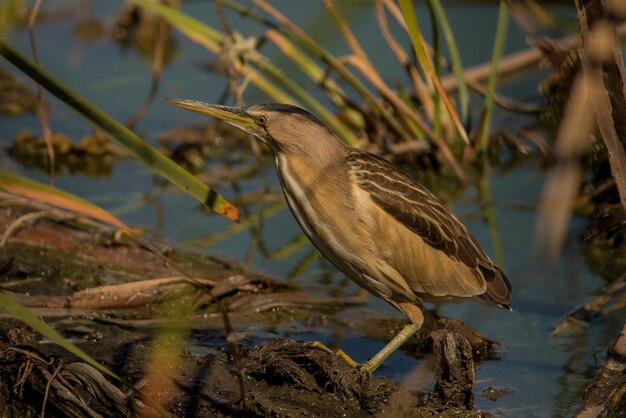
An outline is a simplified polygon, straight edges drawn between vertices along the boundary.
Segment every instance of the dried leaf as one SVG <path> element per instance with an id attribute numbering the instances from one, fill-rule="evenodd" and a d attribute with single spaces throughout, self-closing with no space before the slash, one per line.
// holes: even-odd
<path id="1" fill-rule="evenodd" d="M 107 211 L 81 198 L 56 188 L 16 175 L 0 172 L 0 189 L 12 194 L 21 196 L 64 209 L 86 215 L 96 220 L 127 230 L 129 229 L 122 221 Z"/>

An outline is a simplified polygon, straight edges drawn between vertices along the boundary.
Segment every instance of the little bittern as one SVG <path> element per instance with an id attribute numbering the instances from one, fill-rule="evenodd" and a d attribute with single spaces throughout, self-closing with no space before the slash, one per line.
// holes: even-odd
<path id="1" fill-rule="evenodd" d="M 406 315 L 411 323 L 403 328 L 393 340 L 362 367 L 370 373 L 420 328 L 424 320 L 422 301 L 445 301 L 472 298 L 492 306 L 510 309 L 511 286 L 501 269 L 487 256 L 465 226 L 432 194 L 395 165 L 371 153 L 346 146 L 312 114 L 295 106 L 280 104 L 253 105 L 247 109 L 208 104 L 190 100 L 168 99 L 168 102 L 183 108 L 218 118 L 251 134 L 267 145 L 274 154 L 278 177 L 288 205 L 303 231 L 321 253 L 341 271 L 372 294 L 383 298 Z"/>

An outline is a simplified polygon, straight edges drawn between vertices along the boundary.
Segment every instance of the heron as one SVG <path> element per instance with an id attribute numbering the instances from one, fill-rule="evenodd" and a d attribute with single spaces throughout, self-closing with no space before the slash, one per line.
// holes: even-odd
<path id="1" fill-rule="evenodd" d="M 397 349 L 421 328 L 424 322 L 424 302 L 444 302 L 472 299 L 491 306 L 510 310 L 511 285 L 504 273 L 486 254 L 464 224 L 459 221 L 436 196 L 394 164 L 372 153 L 348 146 L 311 113 L 296 106 L 284 104 L 259 104 L 245 108 L 220 105 L 185 99 L 166 99 L 170 104 L 224 121 L 252 135 L 269 147 L 274 156 L 277 174 L 287 204 L 301 229 L 317 249 L 340 271 L 370 293 L 385 300 L 407 316 L 409 321 L 386 346 L 360 367 L 371 374 Z"/>

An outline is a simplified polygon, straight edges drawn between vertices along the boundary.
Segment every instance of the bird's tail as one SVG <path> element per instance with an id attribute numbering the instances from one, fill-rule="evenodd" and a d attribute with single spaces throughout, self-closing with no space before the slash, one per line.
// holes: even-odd
<path id="1" fill-rule="evenodd" d="M 504 309 L 512 310 L 510 305 L 512 296 L 511 285 L 508 279 L 500 268 L 494 265 L 495 277 L 486 280 L 487 286 L 486 292 L 479 296 L 483 303 L 486 303 L 490 305 L 494 305 Z"/>

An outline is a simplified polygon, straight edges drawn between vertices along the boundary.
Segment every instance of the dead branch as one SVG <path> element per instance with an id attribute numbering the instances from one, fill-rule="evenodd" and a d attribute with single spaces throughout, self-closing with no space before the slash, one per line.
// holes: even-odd
<path id="1" fill-rule="evenodd" d="M 622 207 L 626 211 L 626 98 L 625 74 L 622 51 L 618 41 L 616 29 L 610 21 L 610 10 L 606 9 L 601 0 L 576 0 L 576 5 L 584 46 L 581 52 L 581 59 L 585 76 L 589 81 L 590 87 L 589 94 L 593 107 L 596 121 L 604 143 L 608 151 L 608 157 L 612 174 L 615 180 Z"/>
<path id="2" fill-rule="evenodd" d="M 626 323 L 620 334 L 612 347 L 608 350 L 605 362 L 599 371 L 593 383 L 588 387 L 583 400 L 583 404 L 578 410 L 574 416 L 576 418 L 590 418 L 600 416 L 620 416 L 620 406 L 626 402 Z"/>
<path id="3" fill-rule="evenodd" d="M 514 53 L 502 58 L 498 67 L 498 79 L 504 80 L 513 75 L 521 72 L 535 69 L 539 67 L 544 57 L 541 50 L 533 46 L 525 50 Z M 466 82 L 483 83 L 488 79 L 491 69 L 491 61 L 470 67 L 464 70 Z M 581 47 L 580 35 L 572 35 L 559 40 L 554 41 L 555 47 L 564 50 L 570 50 Z M 458 80 L 454 74 L 443 76 L 441 80 L 445 90 L 450 93 L 455 92 L 458 88 Z M 622 39 L 626 34 L 626 22 L 616 27 L 617 35 Z"/>

